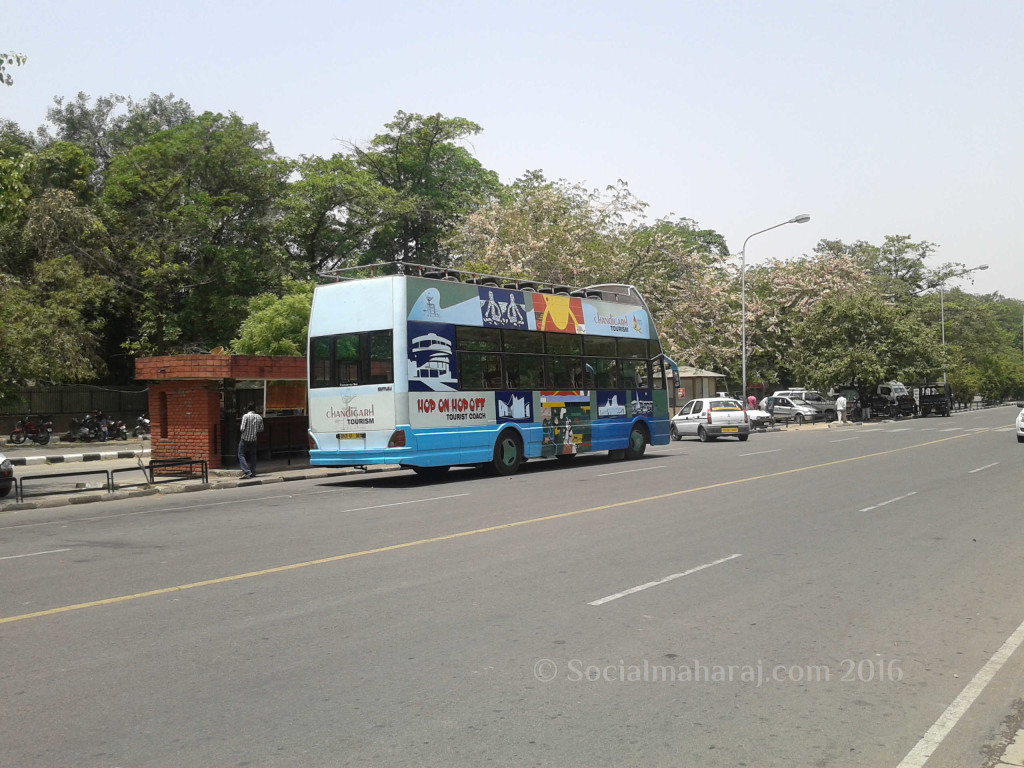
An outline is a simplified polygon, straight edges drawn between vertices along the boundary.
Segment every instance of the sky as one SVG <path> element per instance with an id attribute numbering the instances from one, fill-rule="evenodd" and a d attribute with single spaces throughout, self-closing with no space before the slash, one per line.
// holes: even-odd
<path id="1" fill-rule="evenodd" d="M 747 240 L 747 265 L 810 254 L 821 239 L 882 244 L 886 235 L 904 235 L 939 246 L 928 266 L 950 261 L 990 268 L 948 285 L 1024 300 L 1024 272 L 1020 247 L 1024 192 L 1024 3 L 1020 0 L 790 0 L 468 1 L 166 0 L 0 0 L 0 52 L 22 52 L 28 62 L 12 69 L 14 87 L 0 87 L 0 116 L 31 130 L 43 125 L 54 98 L 118 94 L 135 98 L 172 93 L 200 111 L 232 112 L 267 131 L 277 152 L 288 157 L 345 152 L 349 143 L 366 144 L 399 111 L 467 118 L 484 129 L 468 143 L 475 157 L 507 184 L 531 170 L 595 190 L 623 181 L 647 206 L 648 220 L 686 217 L 720 233 L 737 255 L 748 236 L 806 212 L 811 222 L 782 226 Z"/>

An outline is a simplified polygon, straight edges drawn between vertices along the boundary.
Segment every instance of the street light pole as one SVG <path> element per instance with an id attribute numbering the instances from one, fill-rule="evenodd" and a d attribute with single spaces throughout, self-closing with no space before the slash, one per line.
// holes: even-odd
<path id="1" fill-rule="evenodd" d="M 742 403 L 746 408 L 747 388 L 746 362 L 747 356 L 746 331 L 745 275 L 745 253 L 747 242 L 755 236 L 782 226 L 793 223 L 807 223 L 811 217 L 807 214 L 800 214 L 788 220 L 751 234 L 744 241 L 740 256 L 741 256 L 741 359 L 742 381 Z"/>
<path id="2" fill-rule="evenodd" d="M 941 346 L 943 361 L 943 384 L 947 384 L 947 378 L 945 348 L 944 296 L 944 288 L 945 280 L 939 284 L 940 300 Z M 957 277 L 964 277 L 972 272 L 988 270 L 988 264 L 984 264 L 977 267 L 968 269 L 954 276 Z"/>

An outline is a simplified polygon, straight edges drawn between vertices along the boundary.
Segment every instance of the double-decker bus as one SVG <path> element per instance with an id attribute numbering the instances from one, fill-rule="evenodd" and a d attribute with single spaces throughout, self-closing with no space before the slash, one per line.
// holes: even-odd
<path id="1" fill-rule="evenodd" d="M 565 459 L 587 452 L 606 451 L 631 460 L 643 455 L 648 444 L 669 444 L 668 371 L 671 361 L 663 355 L 651 314 L 639 293 L 631 285 L 599 285 L 582 289 L 401 263 L 392 274 L 346 279 L 344 269 L 329 275 L 337 281 L 315 288 L 308 331 L 308 391 L 312 465 L 329 466 L 403 465 L 428 478 L 438 478 L 452 466 L 478 465 L 509 476 L 527 459 L 546 457 Z M 377 271 L 388 265 L 359 268 Z"/>

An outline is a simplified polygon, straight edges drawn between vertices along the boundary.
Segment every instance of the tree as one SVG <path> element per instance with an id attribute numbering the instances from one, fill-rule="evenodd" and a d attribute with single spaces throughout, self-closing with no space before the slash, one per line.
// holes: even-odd
<path id="1" fill-rule="evenodd" d="M 834 386 L 850 385 L 863 390 L 873 390 L 876 385 L 888 380 L 915 381 L 925 378 L 937 366 L 939 351 L 934 336 L 913 314 L 869 290 L 851 294 L 836 294 L 817 302 L 807 315 L 793 330 L 793 348 L 791 354 L 795 375 L 808 384 L 824 390 Z"/>
<path id="2" fill-rule="evenodd" d="M 849 246 L 840 241 L 821 240 L 814 249 L 818 257 L 845 256 L 854 260 L 872 279 L 879 294 L 895 301 L 904 302 L 929 290 L 933 290 L 951 278 L 964 274 L 967 265 L 957 262 L 947 262 L 933 269 L 926 267 L 925 262 L 938 248 L 937 244 L 926 241 L 913 242 L 909 235 L 887 235 L 882 246 L 876 246 L 863 241 L 857 241 Z"/>
<path id="3" fill-rule="evenodd" d="M 0 397 L 11 394 L 13 385 L 31 379 L 71 382 L 94 379 L 106 369 L 99 352 L 104 310 L 108 308 L 113 295 L 110 282 L 101 276 L 87 275 L 75 259 L 68 256 L 59 256 L 37 263 L 30 280 L 20 281 L 0 273 L 0 286 L 4 299 L 0 304 Z"/>
<path id="4" fill-rule="evenodd" d="M 131 348 L 134 353 L 161 354 L 208 349 L 234 337 L 249 298 L 277 286 L 288 271 L 282 252 L 272 240 L 272 224 L 289 165 L 276 156 L 266 135 L 256 124 L 246 124 L 237 116 L 206 113 L 184 124 L 156 134 L 111 162 L 100 203 L 115 254 L 132 268 L 140 296 Z"/>
<path id="5" fill-rule="evenodd" d="M 484 168 L 459 142 L 482 131 L 481 126 L 463 118 L 447 118 L 440 114 L 427 116 L 399 111 L 383 133 L 374 137 L 366 149 L 353 145 L 354 161 L 357 167 L 370 173 L 379 186 L 394 193 L 388 196 L 377 196 L 380 206 L 359 262 L 366 263 L 399 259 L 426 264 L 447 265 L 450 259 L 448 237 L 465 216 L 498 194 L 501 186 L 495 173 Z"/>
<path id="6" fill-rule="evenodd" d="M 280 204 L 281 210 L 274 227 L 295 269 L 306 275 L 357 264 L 366 252 L 378 213 L 386 208 L 395 193 L 378 185 L 372 174 L 358 167 L 350 157 L 338 154 L 330 158 L 302 157 L 294 167 L 297 177 L 289 183 Z"/>
<path id="7" fill-rule="evenodd" d="M 114 158 L 143 143 L 161 131 L 184 125 L 195 117 L 191 105 L 171 94 L 163 97 L 153 94 L 141 102 L 115 94 L 94 99 L 81 91 L 72 102 L 60 97 L 54 99 L 54 104 L 47 112 L 47 119 L 56 131 L 53 137 L 42 127 L 38 132 L 40 139 L 47 144 L 57 141 L 69 142 L 82 148 L 95 162 L 95 171 L 90 180 L 98 190 L 101 186 L 107 167 Z"/>
<path id="8" fill-rule="evenodd" d="M 610 196 L 563 181 L 550 182 L 537 169 L 518 179 L 497 198 L 468 214 L 449 240 L 449 249 L 458 255 L 455 262 L 468 270 L 579 286 L 611 279 L 613 256 L 621 242 L 625 216 L 637 211 L 637 204 L 627 195 L 613 193 L 622 189 L 609 188 Z"/>
<path id="9" fill-rule="evenodd" d="M 301 356 L 306 354 L 306 339 L 314 285 L 292 281 L 286 284 L 284 295 L 262 294 L 249 300 L 248 316 L 241 325 L 238 338 L 232 341 L 231 347 L 233 354 L 254 355 L 284 355 Z"/>
<path id="10" fill-rule="evenodd" d="M 746 283 L 748 370 L 748 380 L 794 384 L 802 383 L 796 370 L 792 345 L 794 328 L 813 313 L 819 302 L 841 294 L 867 290 L 870 278 L 852 257 L 844 255 L 817 253 L 813 256 L 787 261 L 772 260 L 748 269 Z M 739 285 L 734 294 L 739 298 Z"/>
<path id="11" fill-rule="evenodd" d="M 23 65 L 27 60 L 25 56 L 18 53 L 11 52 L 7 53 L 0 53 L 0 82 L 8 86 L 13 86 L 13 76 L 7 71 L 7 67 Z"/>

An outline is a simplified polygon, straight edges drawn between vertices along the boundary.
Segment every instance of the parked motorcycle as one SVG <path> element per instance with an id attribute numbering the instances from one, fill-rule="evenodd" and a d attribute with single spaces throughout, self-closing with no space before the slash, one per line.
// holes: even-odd
<path id="1" fill-rule="evenodd" d="M 145 413 L 138 417 L 136 424 L 133 430 L 134 437 L 139 437 L 150 434 L 150 420 Z"/>
<path id="2" fill-rule="evenodd" d="M 70 423 L 70 427 L 67 433 L 63 436 L 63 440 L 74 441 L 106 441 L 108 434 L 107 426 L 99 414 L 85 414 L 81 420 L 73 418 Z"/>
<path id="3" fill-rule="evenodd" d="M 41 416 L 26 415 L 26 417 L 17 421 L 15 427 L 10 436 L 10 441 L 15 444 L 23 444 L 28 438 L 41 445 L 45 445 L 49 443 L 52 431 L 52 421 L 48 420 Z"/>
<path id="4" fill-rule="evenodd" d="M 108 435 L 110 439 L 124 440 L 128 440 L 128 429 L 126 423 L 122 420 L 117 420 L 109 423 L 108 428 Z"/>

